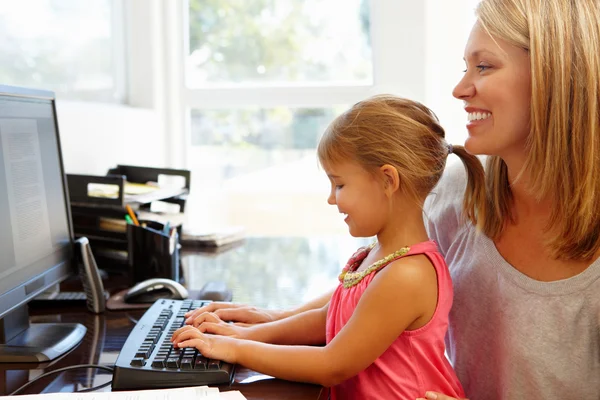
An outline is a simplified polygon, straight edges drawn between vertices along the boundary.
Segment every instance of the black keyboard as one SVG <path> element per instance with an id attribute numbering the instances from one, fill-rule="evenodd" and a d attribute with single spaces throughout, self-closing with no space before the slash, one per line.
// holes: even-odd
<path id="1" fill-rule="evenodd" d="M 44 292 L 40 294 L 30 301 L 28 304 L 33 306 L 42 305 L 57 305 L 57 303 L 78 303 L 85 304 L 87 297 L 86 293 L 82 291 L 80 292 L 68 292 L 61 291 L 57 292 Z M 109 292 L 105 290 L 104 295 L 107 301 L 109 297 Z"/>
<path id="2" fill-rule="evenodd" d="M 130 333 L 116 361 L 113 374 L 112 390 L 128 390 L 208 385 L 227 384 L 231 383 L 234 372 L 234 365 L 220 361 L 205 358 L 194 348 L 179 349 L 172 346 L 170 339 L 173 333 L 184 324 L 184 314 L 188 311 L 205 305 L 209 301 L 195 300 L 175 300 L 159 299 L 147 310 Z"/>

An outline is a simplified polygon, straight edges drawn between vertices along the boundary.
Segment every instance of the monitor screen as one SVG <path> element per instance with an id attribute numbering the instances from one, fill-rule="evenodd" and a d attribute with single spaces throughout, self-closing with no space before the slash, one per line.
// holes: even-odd
<path id="1" fill-rule="evenodd" d="M 54 95 L 50 92 L 4 86 L 0 86 L 0 308 L 0 318 L 4 318 L 5 326 L 11 319 L 13 313 L 25 314 L 27 301 L 73 274 L 75 270 L 73 259 L 73 241 L 68 198 L 61 156 Z M 25 338 L 10 337 L 10 332 L 5 344 L 10 344 L 13 339 L 16 345 Z"/>

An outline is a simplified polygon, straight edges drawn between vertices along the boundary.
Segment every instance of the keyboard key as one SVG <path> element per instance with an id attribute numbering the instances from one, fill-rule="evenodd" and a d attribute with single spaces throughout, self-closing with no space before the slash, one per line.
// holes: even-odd
<path id="1" fill-rule="evenodd" d="M 142 358 L 133 358 L 131 361 L 130 365 L 135 366 L 144 366 L 145 364 L 145 360 Z"/>
<path id="2" fill-rule="evenodd" d="M 180 364 L 180 360 L 177 356 L 177 358 L 169 357 L 166 361 L 166 367 L 169 368 L 179 368 Z"/>
<path id="3" fill-rule="evenodd" d="M 221 363 L 221 361 L 217 360 L 209 360 L 208 362 L 207 369 L 212 370 L 216 370 L 220 369 Z"/>
<path id="4" fill-rule="evenodd" d="M 192 369 L 193 365 L 193 358 L 191 357 L 183 357 L 181 361 L 181 369 Z"/>
<path id="5" fill-rule="evenodd" d="M 194 365 L 194 369 L 201 370 L 206 370 L 207 368 L 207 361 L 208 361 L 205 357 L 199 356 L 197 356 Z"/>

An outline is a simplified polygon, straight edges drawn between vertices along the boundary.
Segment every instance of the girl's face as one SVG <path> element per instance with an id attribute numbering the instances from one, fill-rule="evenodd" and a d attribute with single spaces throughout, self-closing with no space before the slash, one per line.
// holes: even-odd
<path id="1" fill-rule="evenodd" d="M 387 219 L 387 211 L 389 207 L 389 200 L 385 193 L 383 180 L 377 178 L 355 162 L 341 162 L 323 166 L 331 183 L 331 190 L 328 199 L 328 203 L 337 206 L 340 213 L 344 214 L 344 220 L 348 225 L 350 234 L 355 237 L 369 237 L 377 235 L 383 228 Z"/>
<path id="2" fill-rule="evenodd" d="M 468 117 L 467 127 L 469 134 L 464 146 L 472 154 L 496 155 L 504 159 L 522 156 L 525 151 L 526 140 L 529 134 L 531 91 L 530 59 L 527 51 L 500 39 L 491 37 L 477 22 L 472 30 L 465 49 L 466 72 L 453 91 L 454 97 L 463 100 Z"/>

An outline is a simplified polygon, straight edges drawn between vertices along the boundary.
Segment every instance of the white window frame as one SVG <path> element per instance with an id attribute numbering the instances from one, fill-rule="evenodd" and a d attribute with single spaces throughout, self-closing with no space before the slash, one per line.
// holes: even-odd
<path id="1" fill-rule="evenodd" d="M 288 86 L 276 86 L 218 87 L 190 89 L 185 86 L 185 57 L 187 48 L 187 0 L 127 0 L 124 5 L 126 35 L 128 39 L 127 54 L 127 104 L 137 107 L 153 108 L 157 113 L 164 132 L 164 142 L 156 145 L 163 147 L 167 166 L 187 168 L 188 148 L 191 144 L 190 125 L 190 109 L 195 108 L 232 108 L 250 106 L 328 107 L 335 104 L 350 104 L 377 93 L 392 93 L 423 102 L 435 111 L 449 135 L 456 135 L 455 144 L 461 144 L 465 131 L 465 116 L 460 103 L 452 98 L 451 91 L 460 78 L 463 70 L 462 54 L 464 42 L 474 18 L 464 11 L 472 8 L 477 0 L 458 0 L 450 2 L 442 0 L 370 0 L 373 85 L 304 85 L 295 83 Z"/>
<path id="2" fill-rule="evenodd" d="M 187 148 L 190 144 L 190 109 L 195 108 L 232 108 L 249 106 L 268 107 L 277 106 L 300 107 L 328 107 L 335 104 L 350 104 L 376 93 L 394 93 L 422 101 L 425 96 L 424 71 L 422 67 L 425 57 L 423 27 L 425 23 L 425 2 L 410 0 L 370 0 L 371 12 L 371 37 L 373 60 L 373 85 L 304 85 L 298 84 L 279 86 L 218 87 L 191 89 L 185 86 L 185 57 L 188 48 L 187 31 L 187 0 L 131 0 L 128 4 L 128 13 L 137 18 L 130 18 L 129 34 L 139 38 L 145 36 L 155 47 L 144 49 L 138 47 L 134 50 L 129 83 L 130 104 L 155 107 L 161 112 L 166 134 L 164 145 L 169 165 L 185 169 L 187 162 Z M 385 51 L 391 41 L 398 51 Z M 411 60 L 404 59 L 403 54 L 411 54 Z M 403 15 L 411 16 L 401 20 L 397 17 Z M 141 67 L 145 60 L 144 73 Z M 407 74 L 415 79 L 406 79 Z"/>
<path id="3" fill-rule="evenodd" d="M 113 63 L 114 89 L 112 93 L 112 99 L 108 100 L 113 102 L 124 103 L 127 101 L 127 82 L 128 76 L 127 71 L 128 67 L 127 46 L 125 9 L 124 0 L 112 0 L 111 5 L 112 9 L 111 30 L 113 38 Z"/>

